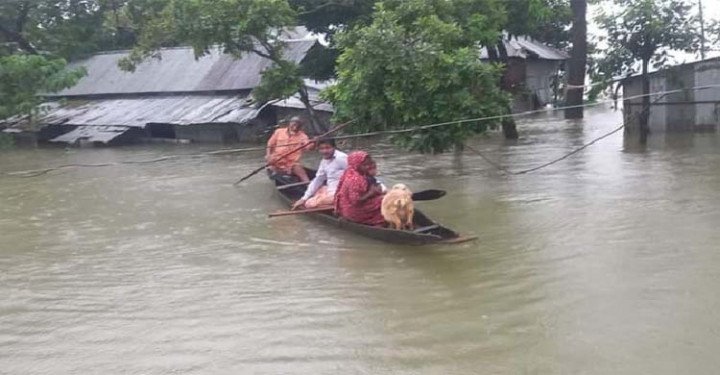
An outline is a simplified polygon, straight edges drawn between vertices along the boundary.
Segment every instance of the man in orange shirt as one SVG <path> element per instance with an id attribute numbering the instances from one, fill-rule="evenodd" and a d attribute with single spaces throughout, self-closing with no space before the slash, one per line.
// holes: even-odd
<path id="1" fill-rule="evenodd" d="M 293 117 L 290 121 L 287 127 L 277 129 L 268 142 L 266 152 L 266 160 L 269 165 L 269 169 L 276 173 L 288 174 L 297 176 L 303 182 L 308 182 L 309 178 L 304 168 L 300 163 L 300 160 L 304 151 L 313 149 L 314 144 L 302 130 L 303 123 L 301 118 L 297 117 Z M 284 157 L 284 155 L 293 150 L 300 148 L 303 144 L 307 146 Z"/>

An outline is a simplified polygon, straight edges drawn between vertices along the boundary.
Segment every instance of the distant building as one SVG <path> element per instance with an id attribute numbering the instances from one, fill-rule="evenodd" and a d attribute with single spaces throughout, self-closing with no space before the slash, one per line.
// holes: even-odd
<path id="1" fill-rule="evenodd" d="M 697 90 L 690 90 L 669 94 L 665 96 L 650 96 L 651 105 L 649 112 L 649 126 L 651 132 L 694 131 L 716 131 L 720 126 L 720 87 Z M 676 66 L 657 71 L 649 74 L 650 84 L 650 93 L 657 93 L 695 87 L 716 85 L 720 86 L 720 57 Z M 643 81 L 642 76 L 636 75 L 622 80 L 624 100 L 624 113 L 627 129 L 633 131 L 639 128 L 639 114 L 643 110 L 642 97 L 636 97 L 643 94 L 642 85 Z"/>
<path id="2" fill-rule="evenodd" d="M 215 50 L 196 60 L 191 47 L 161 49 L 159 59 L 151 59 L 139 65 L 134 73 L 121 71 L 116 63 L 128 52 L 111 52 L 98 54 L 70 65 L 86 67 L 88 74 L 73 87 L 47 97 L 51 108 L 37 120 L 41 128 L 37 135 L 40 141 L 67 143 L 84 142 L 106 144 L 127 143 L 149 138 L 182 139 L 198 142 L 230 142 L 254 140 L 269 127 L 285 117 L 306 113 L 304 105 L 296 98 L 256 105 L 251 103 L 250 93 L 260 82 L 262 72 L 271 65 L 270 61 L 251 53 L 238 59 Z M 322 48 L 315 39 L 288 39 L 284 53 L 286 58 L 300 64 L 312 48 Z M 327 121 L 333 110 L 332 106 L 318 100 L 319 87 L 310 84 L 309 93 L 314 109 Z"/>
<path id="3" fill-rule="evenodd" d="M 509 59 L 503 80 L 505 88 L 513 93 L 513 111 L 518 112 L 540 108 L 554 101 L 554 95 L 559 83 L 559 73 L 564 67 L 565 61 L 569 59 L 569 55 L 563 51 L 546 45 L 529 37 L 520 36 L 518 37 L 508 37 L 503 40 Z M 489 60 L 487 48 L 482 48 L 481 53 L 481 59 Z"/>

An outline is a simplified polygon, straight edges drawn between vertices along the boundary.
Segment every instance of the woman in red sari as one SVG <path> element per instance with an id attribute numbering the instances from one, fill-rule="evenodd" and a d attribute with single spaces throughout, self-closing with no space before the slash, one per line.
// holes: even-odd
<path id="1" fill-rule="evenodd" d="M 381 205 L 383 194 L 381 185 L 377 183 L 374 177 L 376 173 L 376 164 L 367 152 L 361 151 L 356 151 L 349 154 L 348 159 L 348 166 L 340 180 L 335 197 L 335 211 L 339 216 L 351 221 L 373 226 L 383 226 L 385 221 L 381 214 Z"/>

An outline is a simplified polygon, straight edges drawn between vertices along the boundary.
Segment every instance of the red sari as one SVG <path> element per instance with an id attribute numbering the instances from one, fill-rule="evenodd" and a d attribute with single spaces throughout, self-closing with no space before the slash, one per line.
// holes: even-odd
<path id="1" fill-rule="evenodd" d="M 338 215 L 348 220 L 359 223 L 374 226 L 383 226 L 385 221 L 381 214 L 381 209 L 382 195 L 375 196 L 361 203 L 360 198 L 369 190 L 370 186 L 367 176 L 358 171 L 359 167 L 368 156 L 367 152 L 361 151 L 356 151 L 349 154 L 348 159 L 348 166 L 340 180 L 336 193 L 335 200 L 335 210 Z"/>

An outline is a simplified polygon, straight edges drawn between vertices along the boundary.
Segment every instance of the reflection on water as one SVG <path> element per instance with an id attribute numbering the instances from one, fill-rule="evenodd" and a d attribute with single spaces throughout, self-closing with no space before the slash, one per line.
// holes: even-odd
<path id="1" fill-rule="evenodd" d="M 239 189 L 232 188 L 233 180 L 256 166 L 261 154 L 176 159 L 161 163 L 86 169 L 70 169 L 31 179 L 0 177 L 0 374 L 67 374 L 408 373 L 654 373 L 713 373 L 720 363 L 715 351 L 720 344 L 720 297 L 717 293 L 720 233 L 720 140 L 715 134 L 655 135 L 643 150 L 617 134 L 576 156 L 534 174 L 506 177 L 473 154 L 412 155 L 381 145 L 372 146 L 387 180 L 408 182 L 415 189 L 440 188 L 450 193 L 440 201 L 418 203 L 425 211 L 450 227 L 480 236 L 477 242 L 458 246 L 413 248 L 390 246 L 324 227 L 302 217 L 267 220 L 266 213 L 281 207 L 261 176 Z M 618 125 L 619 115 L 596 111 L 578 124 L 546 116 L 522 124 L 523 139 L 514 144 L 492 137 L 474 144 L 498 162 L 516 170 L 544 163 Z M 27 170 L 74 162 L 95 163 L 203 151 L 196 146 L 172 148 L 141 147 L 89 150 L 39 149 L 0 153 L 0 171 Z"/>

